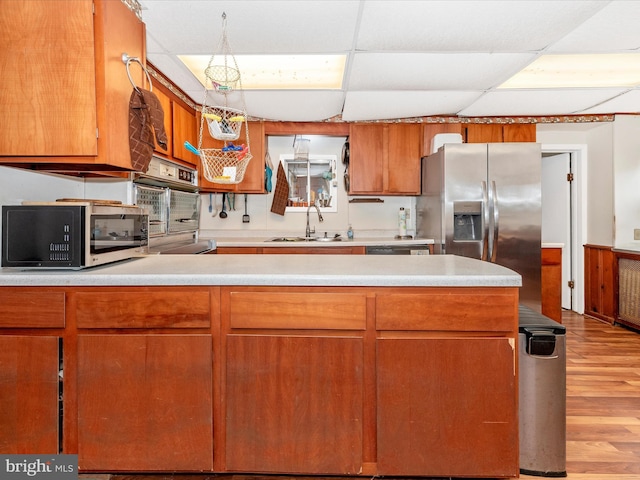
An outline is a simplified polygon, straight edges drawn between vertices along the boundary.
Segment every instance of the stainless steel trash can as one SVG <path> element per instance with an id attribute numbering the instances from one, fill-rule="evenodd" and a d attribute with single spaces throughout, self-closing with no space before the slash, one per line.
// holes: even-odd
<path id="1" fill-rule="evenodd" d="M 519 426 L 520 470 L 523 474 L 548 477 L 566 477 L 566 327 L 525 306 L 519 306 Z"/>

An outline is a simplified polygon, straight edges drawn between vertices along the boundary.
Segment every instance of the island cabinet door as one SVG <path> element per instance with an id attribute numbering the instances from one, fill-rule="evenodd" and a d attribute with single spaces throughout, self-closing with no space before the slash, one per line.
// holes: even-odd
<path id="1" fill-rule="evenodd" d="M 0 453 L 5 454 L 58 454 L 58 421 L 59 411 L 58 406 L 59 384 L 58 380 L 59 360 L 59 341 L 58 337 L 0 335 Z"/>
<path id="2" fill-rule="evenodd" d="M 96 334 L 78 336 L 78 365 L 77 386 L 79 470 L 88 471 L 211 471 L 213 458 L 212 441 L 212 341 L 210 335 L 162 335 Z"/>
<path id="3" fill-rule="evenodd" d="M 228 471 L 322 474 L 357 474 L 362 468 L 363 423 L 363 339 L 353 337 L 317 337 L 316 336 L 257 335 L 228 335 L 226 341 L 226 465 Z"/>
<path id="4" fill-rule="evenodd" d="M 377 419 L 378 475 L 420 475 L 441 476 L 514 477 L 518 475 L 518 429 L 514 345 L 509 338 L 382 338 L 377 341 L 377 399 L 378 415 Z"/>

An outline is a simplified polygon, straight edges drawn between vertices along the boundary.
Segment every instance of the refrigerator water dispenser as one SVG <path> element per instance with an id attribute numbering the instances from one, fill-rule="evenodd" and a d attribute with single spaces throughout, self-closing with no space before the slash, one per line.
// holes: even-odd
<path id="1" fill-rule="evenodd" d="M 482 202 L 462 201 L 464 202 L 454 202 L 454 224 L 453 241 L 478 241 L 482 240 Z"/>

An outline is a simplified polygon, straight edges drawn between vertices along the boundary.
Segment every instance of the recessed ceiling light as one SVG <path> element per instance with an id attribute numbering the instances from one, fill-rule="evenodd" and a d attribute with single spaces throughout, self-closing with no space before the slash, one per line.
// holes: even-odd
<path id="1" fill-rule="evenodd" d="M 548 55 L 542 56 L 498 87 L 502 89 L 549 88 L 570 88 L 625 87 L 632 87 L 640 85 L 640 53 L 623 54 Z"/>
<path id="2" fill-rule="evenodd" d="M 239 69 L 241 82 L 243 90 L 273 89 L 341 89 L 343 80 L 346 56 L 341 55 L 252 55 L 214 56 L 212 65 L 223 64 L 226 59 L 227 66 Z M 211 60 L 211 55 L 178 55 L 180 59 L 201 83 L 208 88 L 212 88 L 211 83 L 206 81 L 205 71 Z"/>

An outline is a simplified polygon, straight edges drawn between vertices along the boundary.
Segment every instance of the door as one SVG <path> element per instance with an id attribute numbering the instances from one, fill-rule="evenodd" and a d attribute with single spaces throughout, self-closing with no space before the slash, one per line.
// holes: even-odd
<path id="1" fill-rule="evenodd" d="M 286 472 L 316 474 L 354 474 L 362 470 L 364 380 L 363 375 L 363 339 L 358 337 L 316 337 L 296 335 L 228 335 L 226 339 L 227 353 L 226 380 L 226 466 L 228 471 Z"/>
<path id="2" fill-rule="evenodd" d="M 377 340 L 377 454 L 378 474 L 411 476 L 428 474 L 436 476 L 470 476 L 511 477 L 518 471 L 517 383 L 514 373 L 515 365 L 514 348 L 509 338 L 473 338 L 467 337 L 405 338 L 382 338 Z"/>
<path id="3" fill-rule="evenodd" d="M 211 471 L 213 466 L 212 380 L 212 341 L 210 335 L 131 335 L 119 333 L 113 334 L 79 335 L 78 340 L 77 388 L 79 468 L 89 471 Z"/>
<path id="4" fill-rule="evenodd" d="M 59 454 L 59 411 L 58 407 L 59 385 L 58 379 L 59 363 L 59 341 L 57 337 L 49 336 L 40 336 L 2 335 L 0 339 L 0 450 L 3 454 Z"/>
<path id="5" fill-rule="evenodd" d="M 544 155 L 542 159 L 542 243 L 558 243 L 563 245 L 562 266 L 562 308 L 571 310 L 573 305 L 573 292 L 569 285 L 569 281 L 573 279 L 572 256 L 572 230 L 571 219 L 572 205 L 571 184 L 568 180 L 568 175 L 572 174 L 571 161 L 571 154 L 567 152 Z"/>
<path id="6" fill-rule="evenodd" d="M 483 206 L 487 174 L 487 149 L 486 144 L 448 144 L 443 147 L 444 155 L 443 175 L 444 179 L 443 218 L 445 249 L 442 253 L 459 255 L 478 259 L 482 258 L 483 246 L 486 235 L 486 227 L 482 219 L 486 211 Z M 480 223 L 471 230 L 473 218 L 477 219 L 479 214 Z"/>
<path id="7" fill-rule="evenodd" d="M 489 160 L 488 164 L 489 196 L 494 200 L 490 214 L 494 222 L 489 233 L 489 242 L 492 246 L 491 253 L 491 261 L 511 269 L 521 274 L 523 285 L 520 292 L 520 302 L 540 311 L 541 282 L 541 152 L 539 143 L 503 143 L 501 144 L 488 144 Z"/>

